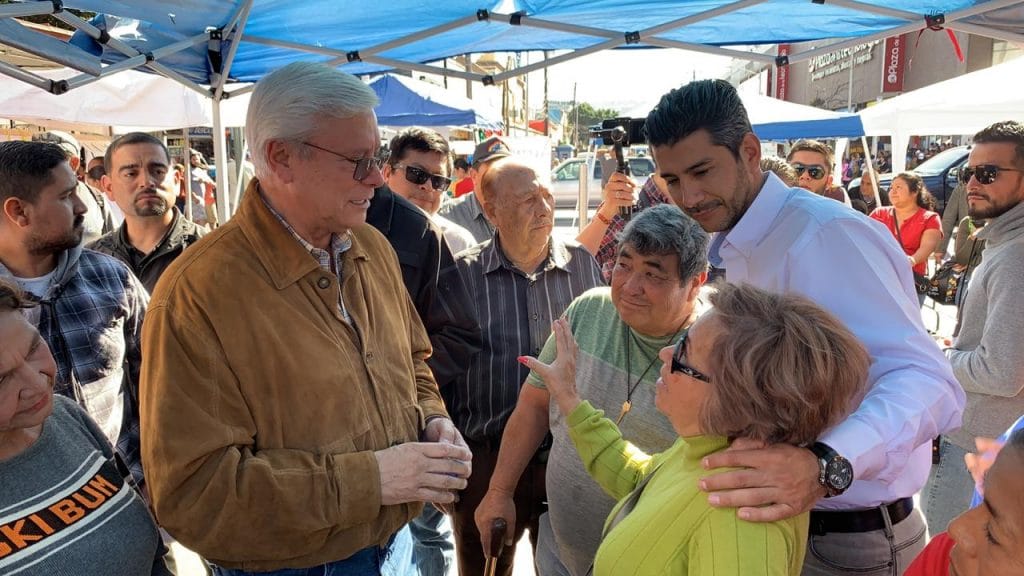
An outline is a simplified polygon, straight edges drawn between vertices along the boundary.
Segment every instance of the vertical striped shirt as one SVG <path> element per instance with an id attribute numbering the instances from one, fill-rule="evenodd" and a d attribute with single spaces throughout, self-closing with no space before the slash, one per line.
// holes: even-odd
<path id="1" fill-rule="evenodd" d="M 551 237 L 548 258 L 530 275 L 514 266 L 501 251 L 498 233 L 492 239 L 477 245 L 456 256 L 456 265 L 466 282 L 478 315 L 483 339 L 482 351 L 468 369 L 467 378 L 453 387 L 448 407 L 455 423 L 464 436 L 479 442 L 500 440 L 504 427 L 516 404 L 521 386 L 530 372 L 516 360 L 521 355 L 539 355 L 551 331 L 551 322 L 560 316 L 574 299 L 593 287 L 603 285 L 601 272 L 594 258 L 578 243 Z"/>

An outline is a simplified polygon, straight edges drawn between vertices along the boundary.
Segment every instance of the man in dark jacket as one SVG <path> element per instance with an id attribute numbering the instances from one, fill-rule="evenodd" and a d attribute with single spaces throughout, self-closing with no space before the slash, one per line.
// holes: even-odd
<path id="1" fill-rule="evenodd" d="M 469 291 L 454 265 L 454 259 L 439 227 L 430 220 L 426 213 L 404 198 L 392 192 L 386 185 L 376 189 L 366 216 L 367 223 L 378 229 L 388 240 L 397 254 L 405 286 L 430 338 L 433 352 L 427 363 L 431 369 L 446 403 L 450 401 L 453 384 L 465 379 L 467 368 L 481 347 L 481 338 L 476 316 L 469 302 Z M 443 576 L 453 563 L 454 547 L 450 527 L 445 527 L 444 516 L 428 504 L 420 516 L 413 520 L 410 526 L 414 541 L 413 561 L 424 576 Z"/>
<path id="2" fill-rule="evenodd" d="M 126 263 L 148 291 L 152 292 L 159 278 L 174 259 L 206 233 L 206 229 L 184 218 L 174 205 L 178 187 L 178 173 L 171 169 L 169 154 L 162 141 L 148 134 L 135 132 L 119 137 L 108 147 L 104 160 L 106 172 L 101 181 L 103 188 L 114 198 L 126 218 L 119 228 L 106 234 L 90 245 L 91 249 L 113 256 Z"/>

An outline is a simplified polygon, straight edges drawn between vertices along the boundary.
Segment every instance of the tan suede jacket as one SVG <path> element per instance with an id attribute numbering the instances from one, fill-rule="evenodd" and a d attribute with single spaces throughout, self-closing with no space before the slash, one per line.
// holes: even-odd
<path id="1" fill-rule="evenodd" d="M 344 322 L 337 307 L 339 284 L 289 233 L 263 203 L 253 181 L 236 216 L 179 257 L 165 273 L 153 293 L 143 331 L 141 410 L 143 459 L 157 521 L 180 542 L 220 566 L 256 571 L 309 566 L 342 559 L 367 546 L 383 543 L 420 511 L 420 504 L 382 506 L 375 451 L 418 439 L 426 417 L 447 414 L 425 360 L 430 354 L 430 343 L 403 285 L 396 256 L 383 236 L 369 225 L 352 231 L 353 246 L 344 255 L 342 295 L 356 329 Z"/>

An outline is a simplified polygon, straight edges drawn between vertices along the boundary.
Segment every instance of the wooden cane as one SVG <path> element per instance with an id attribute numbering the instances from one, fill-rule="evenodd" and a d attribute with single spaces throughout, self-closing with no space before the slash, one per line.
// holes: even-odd
<path id="1" fill-rule="evenodd" d="M 507 530 L 507 523 L 505 519 L 501 518 L 497 518 L 492 521 L 490 532 L 490 544 L 487 556 L 485 562 L 485 570 L 484 572 L 486 576 L 495 576 L 498 560 L 501 555 Z"/>

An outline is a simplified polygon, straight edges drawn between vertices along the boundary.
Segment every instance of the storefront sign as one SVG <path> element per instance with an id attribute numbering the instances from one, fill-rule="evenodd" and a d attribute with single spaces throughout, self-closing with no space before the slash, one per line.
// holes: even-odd
<path id="1" fill-rule="evenodd" d="M 788 84 L 788 66 L 776 67 L 775 87 L 774 94 L 775 98 L 782 100 L 787 100 Z M 778 56 L 788 56 L 791 52 L 791 48 L 790 44 L 778 44 Z"/>
<path id="2" fill-rule="evenodd" d="M 874 48 L 880 41 L 876 41 L 862 44 L 821 55 L 809 61 L 809 72 L 812 81 L 843 71 L 848 71 L 851 65 L 859 65 L 872 60 Z"/>
<path id="3" fill-rule="evenodd" d="M 900 36 L 890 37 L 885 39 L 883 53 L 885 58 L 882 73 L 882 84 L 881 91 L 884 93 L 899 92 L 903 91 L 905 64 L 904 52 L 905 50 L 905 34 Z"/>

